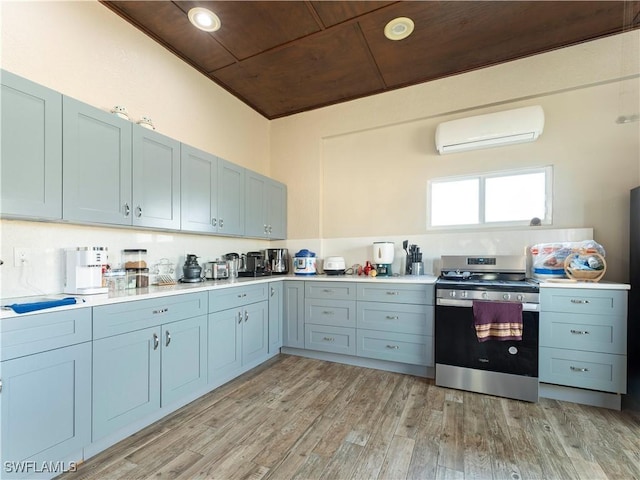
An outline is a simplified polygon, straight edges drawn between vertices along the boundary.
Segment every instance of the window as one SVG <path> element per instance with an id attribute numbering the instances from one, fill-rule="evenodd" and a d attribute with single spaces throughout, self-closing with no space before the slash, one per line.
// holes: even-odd
<path id="1" fill-rule="evenodd" d="M 471 176 L 437 179 L 429 181 L 428 190 L 428 228 L 452 227 L 529 225 L 533 218 L 539 218 L 542 224 L 551 224 L 552 180 L 552 166 L 542 168 L 493 173 Z"/>

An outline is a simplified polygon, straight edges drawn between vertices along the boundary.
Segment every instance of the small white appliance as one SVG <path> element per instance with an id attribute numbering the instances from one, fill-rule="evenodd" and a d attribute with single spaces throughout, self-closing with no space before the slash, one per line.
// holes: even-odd
<path id="1" fill-rule="evenodd" d="M 394 242 L 373 242 L 373 261 L 377 274 L 381 276 L 392 276 L 392 265 L 394 258 Z"/>
<path id="2" fill-rule="evenodd" d="M 66 264 L 65 277 L 64 293 L 81 295 L 108 293 L 108 288 L 105 284 L 103 287 L 103 266 L 108 263 L 106 247 L 78 247 L 65 250 L 65 260 Z"/>
<path id="3" fill-rule="evenodd" d="M 330 256 L 325 258 L 324 262 L 323 267 L 324 272 L 328 275 L 342 275 L 345 273 L 346 267 L 345 261 L 343 257 L 337 256 Z"/>
<path id="4" fill-rule="evenodd" d="M 316 254 L 306 249 L 303 249 L 296 253 L 294 259 L 294 274 L 299 275 L 316 275 Z"/>

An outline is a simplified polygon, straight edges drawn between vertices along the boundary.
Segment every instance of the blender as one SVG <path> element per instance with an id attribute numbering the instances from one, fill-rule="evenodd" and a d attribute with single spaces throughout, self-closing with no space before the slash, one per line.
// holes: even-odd
<path id="1" fill-rule="evenodd" d="M 373 242 L 373 261 L 378 276 L 392 276 L 392 265 L 394 258 L 394 242 Z"/>

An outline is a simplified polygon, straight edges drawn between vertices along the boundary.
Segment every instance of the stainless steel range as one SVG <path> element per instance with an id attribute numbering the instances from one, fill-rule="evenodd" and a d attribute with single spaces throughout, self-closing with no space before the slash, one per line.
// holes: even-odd
<path id="1" fill-rule="evenodd" d="M 539 320 L 539 287 L 537 281 L 526 279 L 526 256 L 442 256 L 441 274 L 436 284 L 435 340 L 436 385 L 534 402 L 538 401 L 538 342 Z"/>

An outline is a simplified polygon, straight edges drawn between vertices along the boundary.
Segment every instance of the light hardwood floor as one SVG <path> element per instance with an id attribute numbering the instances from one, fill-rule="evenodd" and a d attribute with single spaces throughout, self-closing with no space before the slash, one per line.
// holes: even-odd
<path id="1" fill-rule="evenodd" d="M 544 399 L 535 404 L 436 387 L 432 380 L 280 354 L 264 365 L 223 386 L 85 462 L 77 470 L 59 477 L 64 480 L 169 478 L 268 479 L 510 479 L 640 479 L 640 413 L 626 410 L 621 412 Z"/>

